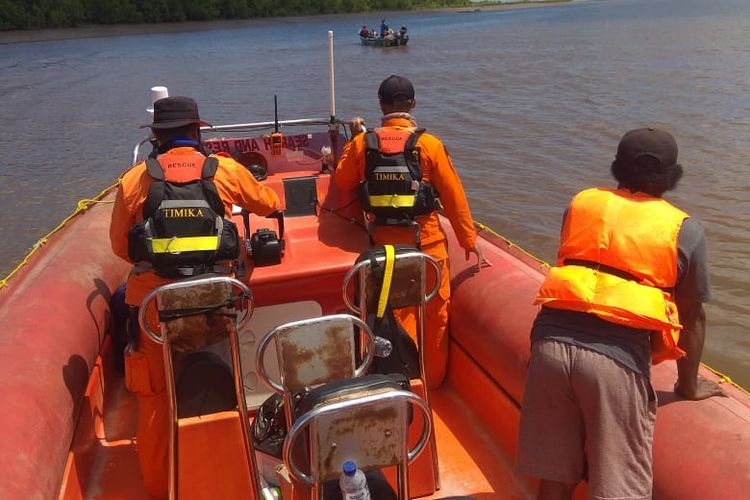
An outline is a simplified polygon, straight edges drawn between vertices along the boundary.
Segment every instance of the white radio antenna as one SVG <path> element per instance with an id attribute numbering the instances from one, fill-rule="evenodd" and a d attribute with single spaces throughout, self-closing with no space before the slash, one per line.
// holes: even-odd
<path id="1" fill-rule="evenodd" d="M 328 30 L 328 58 L 329 80 L 329 110 L 331 122 L 335 119 L 336 114 L 335 101 L 335 86 L 334 63 L 333 34 L 333 30 Z"/>

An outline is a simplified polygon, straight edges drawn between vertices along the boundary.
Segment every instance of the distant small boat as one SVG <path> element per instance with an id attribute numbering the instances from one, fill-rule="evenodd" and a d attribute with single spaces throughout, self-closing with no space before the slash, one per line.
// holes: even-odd
<path id="1" fill-rule="evenodd" d="M 395 37 L 390 39 L 386 39 L 379 37 L 366 37 L 360 36 L 360 40 L 363 45 L 381 47 L 406 46 L 409 40 L 409 36 L 405 35 L 403 38 Z"/>

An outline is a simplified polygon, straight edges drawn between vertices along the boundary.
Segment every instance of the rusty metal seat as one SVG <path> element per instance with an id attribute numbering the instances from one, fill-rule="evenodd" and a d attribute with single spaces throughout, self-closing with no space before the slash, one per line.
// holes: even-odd
<path id="1" fill-rule="evenodd" d="M 387 256 L 389 249 L 377 256 L 357 262 L 344 277 L 343 286 L 343 299 L 348 308 L 366 321 L 369 315 L 383 305 L 385 299 L 393 309 L 416 306 L 417 312 L 417 345 L 419 356 L 420 379 L 424 388 L 424 397 L 427 407 L 431 409 L 425 360 L 425 326 L 426 304 L 438 294 L 441 278 L 441 271 L 438 262 L 432 257 L 414 248 L 406 247 L 391 247 L 393 255 L 389 290 L 382 291 L 383 286 L 374 267 L 374 263 L 382 269 L 388 267 Z M 431 435 L 431 449 L 435 487 L 440 490 L 439 466 L 434 433 Z M 428 275 L 431 271 L 434 285 L 428 290 Z M 350 290 L 355 290 L 354 297 L 350 297 Z M 432 414 L 430 410 L 429 417 L 432 426 Z"/>
<path id="2" fill-rule="evenodd" d="M 273 390 L 284 396 L 287 428 L 293 424 L 292 410 L 292 395 L 301 391 L 339 380 L 358 377 L 364 374 L 372 361 L 374 349 L 374 337 L 368 326 L 357 317 L 346 314 L 337 314 L 282 324 L 269 332 L 262 338 L 257 348 L 256 361 L 259 378 Z M 280 381 L 273 380 L 268 374 L 265 364 L 265 353 L 272 341 L 275 345 L 278 361 Z M 360 366 L 355 366 L 357 345 L 355 335 L 358 330 L 364 350 L 364 355 Z"/>
<path id="3" fill-rule="evenodd" d="M 290 474 L 298 480 L 312 487 L 314 500 L 323 499 L 323 482 L 339 479 L 344 461 L 354 461 L 358 468 L 368 471 L 390 466 L 398 466 L 398 498 L 405 500 L 409 498 L 409 473 L 408 464 L 414 460 L 424 448 L 431 434 L 431 414 L 426 402 L 410 391 L 391 389 L 372 391 L 365 388 L 361 392 L 331 398 L 326 402 L 316 406 L 299 417 L 289 431 L 284 442 L 283 461 Z M 408 425 L 409 404 L 418 410 L 422 417 L 422 434 L 413 449 L 408 449 Z M 307 437 L 309 472 L 303 472 L 298 462 L 297 454 L 291 453 L 302 436 Z"/>
<path id="4" fill-rule="evenodd" d="M 228 339 L 232 362 L 232 375 L 237 406 L 242 422 L 241 428 L 244 447 L 254 484 L 258 484 L 257 468 L 250 433 L 248 412 L 244 390 L 239 350 L 238 332 L 250 319 L 254 306 L 250 289 L 243 283 L 233 278 L 221 276 L 183 280 L 158 287 L 145 297 L 140 307 L 138 319 L 141 329 L 153 340 L 163 346 L 166 386 L 168 393 L 171 426 L 169 436 L 169 498 L 175 498 L 177 494 L 177 468 L 179 423 L 174 372 L 174 357 L 197 351 Z M 147 312 L 155 306 L 159 321 L 158 332 L 152 329 L 147 318 Z"/>
<path id="5" fill-rule="evenodd" d="M 375 339 L 368 326 L 357 317 L 347 314 L 339 314 L 285 323 L 271 330 L 259 342 L 256 353 L 256 366 L 259 379 L 283 398 L 285 428 L 290 429 L 294 422 L 295 396 L 311 389 L 333 382 L 359 377 L 365 374 L 373 359 Z M 269 375 L 266 365 L 266 352 L 272 344 L 275 348 L 278 366 L 279 379 L 275 380 Z M 258 454 L 263 476 L 274 476 L 266 466 L 280 460 L 281 456 L 267 457 L 260 450 L 256 450 Z M 362 353 L 360 365 L 356 365 L 358 351 Z"/>

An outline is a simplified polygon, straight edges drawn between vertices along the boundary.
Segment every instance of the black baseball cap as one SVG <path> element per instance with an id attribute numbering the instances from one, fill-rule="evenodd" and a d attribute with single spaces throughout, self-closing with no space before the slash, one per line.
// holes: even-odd
<path id="1" fill-rule="evenodd" d="M 411 82 L 407 78 L 396 75 L 391 75 L 382 82 L 378 91 L 378 99 L 388 104 L 392 104 L 397 101 L 413 100 L 415 95 L 414 89 Z"/>
<path id="2" fill-rule="evenodd" d="M 177 128 L 192 124 L 211 126 L 206 122 L 202 121 L 199 116 L 197 103 L 192 98 L 179 96 L 165 97 L 154 102 L 153 108 L 154 110 L 153 123 L 149 124 L 141 125 L 140 128 L 165 129 Z"/>
<path id="3" fill-rule="evenodd" d="M 650 157 L 658 160 L 662 167 L 666 167 L 671 166 L 677 163 L 678 151 L 677 145 L 673 136 L 667 131 L 652 127 L 648 127 L 628 131 L 621 139 L 617 149 L 616 159 L 630 163 L 635 162 L 644 157 Z"/>

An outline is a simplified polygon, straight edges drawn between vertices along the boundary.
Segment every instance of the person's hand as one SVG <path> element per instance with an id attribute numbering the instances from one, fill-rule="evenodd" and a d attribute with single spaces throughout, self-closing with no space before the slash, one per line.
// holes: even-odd
<path id="1" fill-rule="evenodd" d="M 476 268 L 478 272 L 482 267 L 491 267 L 492 263 L 487 260 L 484 256 L 480 248 L 478 247 L 473 247 L 466 250 L 465 253 L 466 260 L 469 260 L 472 253 L 477 256 L 477 261 Z"/>
<path id="2" fill-rule="evenodd" d="M 365 131 L 366 131 L 365 122 L 364 118 L 357 116 L 351 119 L 349 126 L 351 135 L 353 137 Z"/>
<path id="3" fill-rule="evenodd" d="M 680 386 L 679 381 L 674 384 L 674 392 L 684 398 L 689 400 L 693 400 L 697 401 L 709 398 L 713 396 L 727 397 L 727 395 L 717 382 L 699 377 L 696 382 L 692 387 L 684 387 Z"/>

